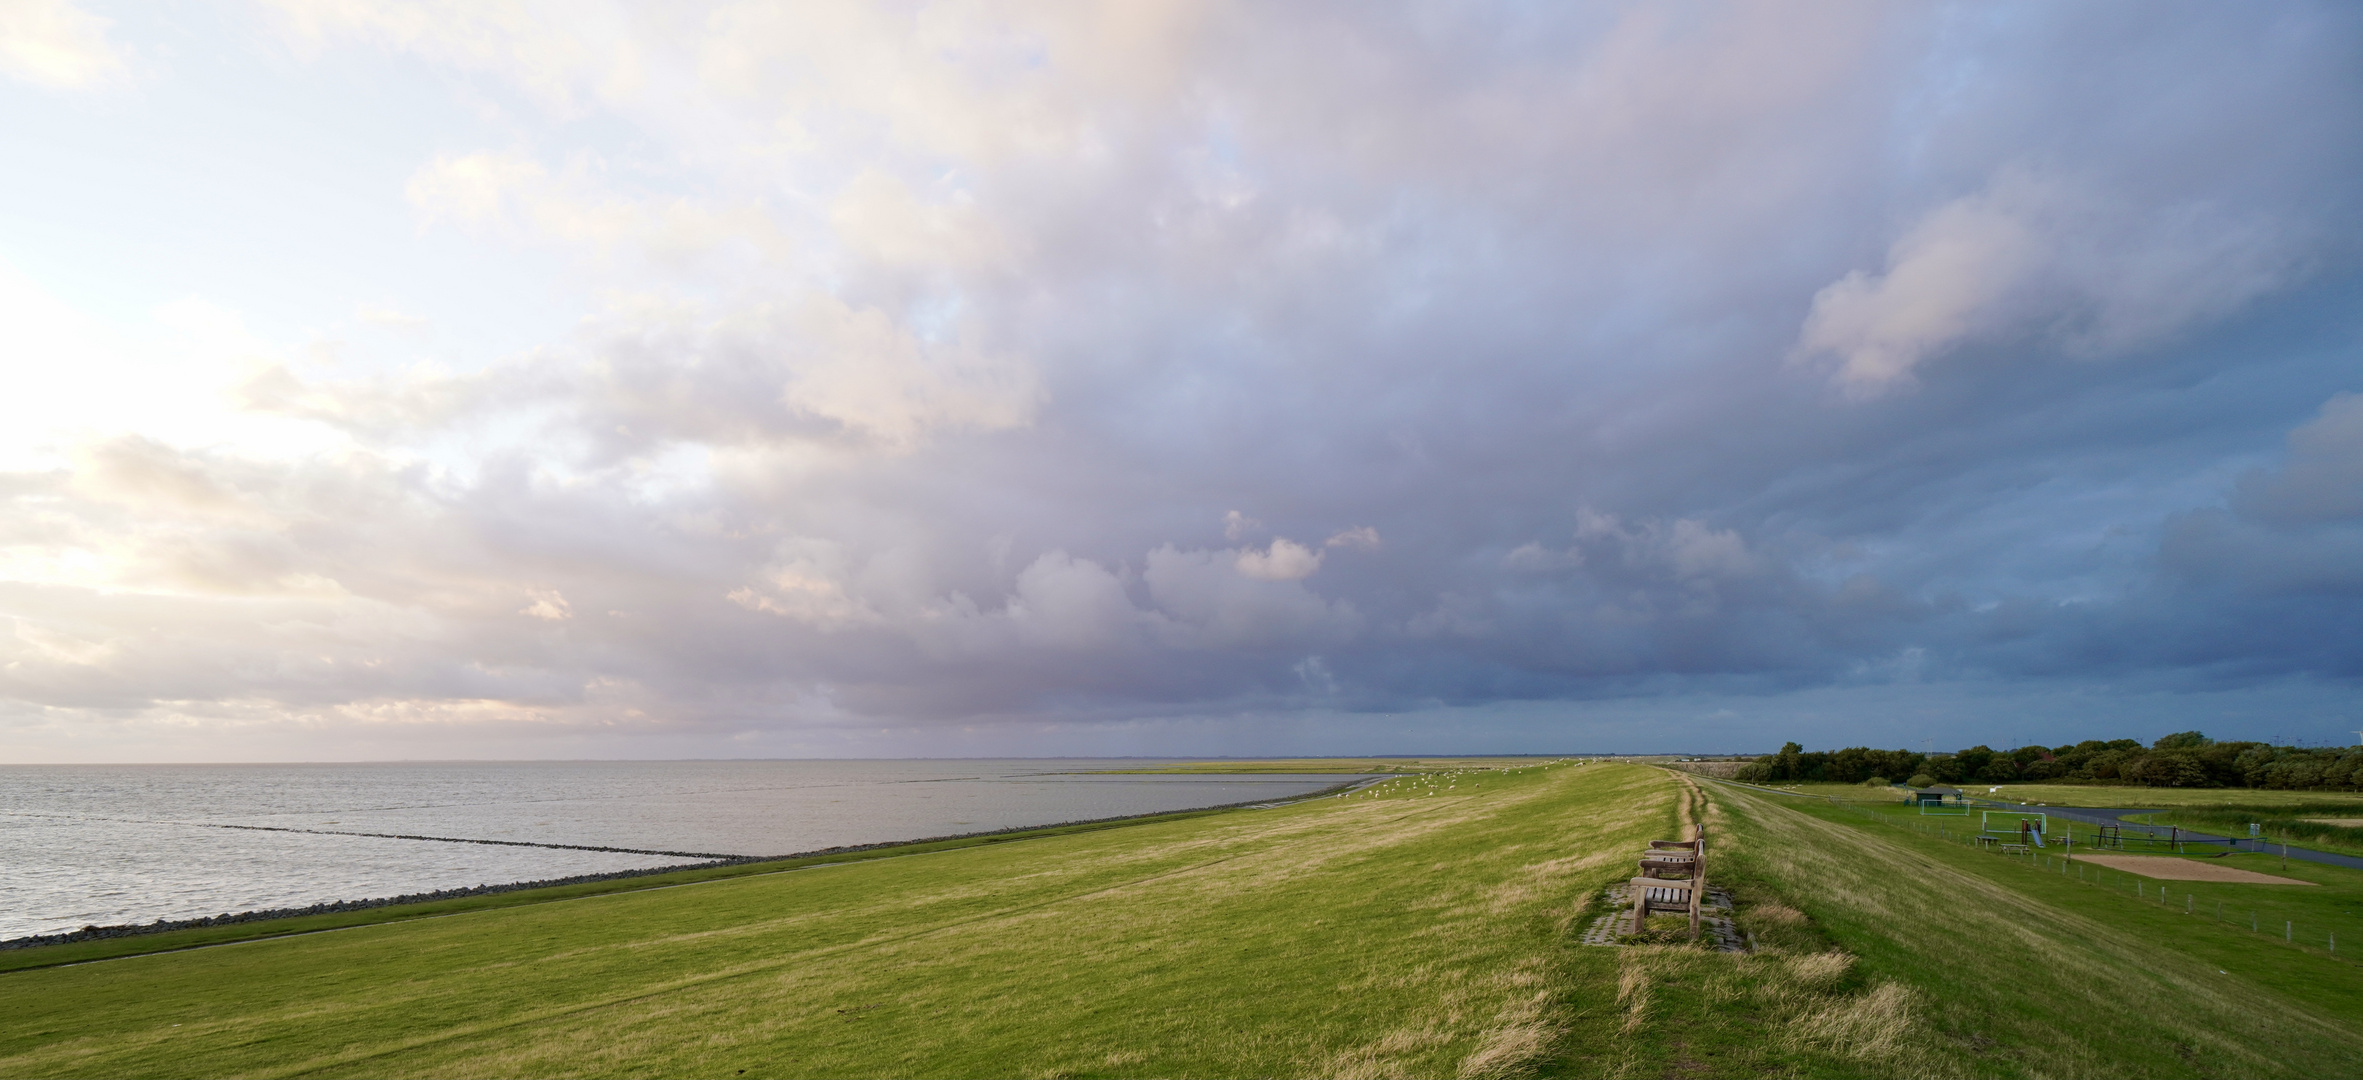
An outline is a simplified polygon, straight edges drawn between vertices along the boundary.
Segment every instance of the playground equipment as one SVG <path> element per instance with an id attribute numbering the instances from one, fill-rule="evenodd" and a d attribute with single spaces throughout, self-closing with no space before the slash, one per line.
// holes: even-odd
<path id="1" fill-rule="evenodd" d="M 2162 846 L 2176 853 L 2182 853 L 2187 840 L 2176 826 L 2161 827 L 2114 823 L 2097 825 L 2094 838 L 2089 845 L 2096 849 L 2127 850 L 2129 844 L 2139 844 L 2153 850 Z M 2227 848 L 2237 843 L 2226 839 Z"/>
<path id="2" fill-rule="evenodd" d="M 2044 840 L 2048 824 L 2047 815 L 2037 812 L 1987 810 L 1982 812 L 1979 842 L 1990 846 L 1998 845 L 2001 850 L 2022 853 L 2047 846 Z"/>

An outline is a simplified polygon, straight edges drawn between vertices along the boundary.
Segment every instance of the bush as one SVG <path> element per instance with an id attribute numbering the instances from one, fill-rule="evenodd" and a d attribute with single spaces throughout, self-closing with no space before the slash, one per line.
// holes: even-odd
<path id="1" fill-rule="evenodd" d="M 1913 776 L 1905 782 L 1908 786 L 1916 788 L 1924 788 L 1932 786 L 1938 783 L 1937 778 L 1922 772 Z"/>
<path id="2" fill-rule="evenodd" d="M 1863 781 L 1862 786 L 1876 788 L 1889 786 L 1890 782 L 1884 776 L 1873 776 Z"/>

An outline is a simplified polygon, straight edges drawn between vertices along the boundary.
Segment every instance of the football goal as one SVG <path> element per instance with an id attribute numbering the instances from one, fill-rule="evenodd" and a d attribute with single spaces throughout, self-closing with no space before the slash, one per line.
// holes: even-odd
<path id="1" fill-rule="evenodd" d="M 2040 812 L 2031 812 L 2000 810 L 1984 810 L 1981 819 L 1981 832 L 2015 838 L 2024 836 L 2038 846 L 2043 846 L 2043 837 L 2047 831 L 2047 815 Z"/>

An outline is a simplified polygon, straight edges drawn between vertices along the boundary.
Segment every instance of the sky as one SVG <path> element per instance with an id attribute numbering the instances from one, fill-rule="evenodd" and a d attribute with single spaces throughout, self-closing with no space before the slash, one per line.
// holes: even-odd
<path id="1" fill-rule="evenodd" d="M 2363 727 L 2363 8 L 2350 4 L 721 3 L 12 0 L 0 18 L 0 761 L 1762 752 L 1786 742 L 1935 749 L 2171 733 L 2344 744 Z"/>

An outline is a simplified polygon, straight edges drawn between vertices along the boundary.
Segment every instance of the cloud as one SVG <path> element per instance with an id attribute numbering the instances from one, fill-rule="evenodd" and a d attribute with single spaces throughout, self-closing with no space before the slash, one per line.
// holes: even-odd
<path id="1" fill-rule="evenodd" d="M 2003 170 L 1984 190 L 1937 206 L 1903 234 L 1888 251 L 1886 270 L 1875 276 L 1856 270 L 1817 292 L 1792 356 L 1835 359 L 1834 380 L 1853 397 L 1871 396 L 1911 382 L 1921 365 L 1969 342 L 2049 339 L 2077 356 L 2109 356 L 2162 341 L 2187 328 L 2222 318 L 2287 281 L 2305 261 L 2305 253 L 2265 220 L 2243 218 L 2205 204 L 2143 205 L 2140 198 L 2015 166 Z"/>
<path id="2" fill-rule="evenodd" d="M 1273 543 L 1284 565 L 1257 564 L 1267 572 L 1251 573 L 1243 563 L 1248 551 L 1223 561 L 1221 553 L 1164 546 L 1147 553 L 1142 577 L 1156 608 L 1171 620 L 1162 637 L 1171 645 L 1185 649 L 1228 649 L 1270 646 L 1282 647 L 1340 641 L 1356 634 L 1364 621 L 1351 604 L 1327 601 L 1306 589 L 1300 581 L 1318 566 L 1319 554 L 1277 538 Z"/>
<path id="3" fill-rule="evenodd" d="M 424 330 L 432 325 L 432 320 L 425 317 L 408 313 L 391 305 L 357 304 L 354 311 L 354 317 L 362 322 L 398 331 L 415 332 Z"/>
<path id="4" fill-rule="evenodd" d="M 1247 577 L 1269 581 L 1293 581 L 1311 576 L 1319 570 L 1325 553 L 1308 548 L 1283 538 L 1274 538 L 1265 550 L 1246 549 L 1239 552 L 1233 562 L 1239 572 Z"/>
<path id="5" fill-rule="evenodd" d="M 1133 604 L 1122 581 L 1113 572 L 1089 560 L 1078 560 L 1059 550 L 1040 556 L 1021 573 L 1005 611 L 1025 642 L 1069 651 L 1099 651 L 1133 644 L 1144 614 Z"/>
<path id="6" fill-rule="evenodd" d="M 526 235 L 586 249 L 605 257 L 628 253 L 661 265 L 678 266 L 731 251 L 757 263 L 785 257 L 793 249 L 766 209 L 752 201 L 722 206 L 684 198 L 660 199 L 632 198 L 606 189 L 593 162 L 581 159 L 555 175 L 534 158 L 513 151 L 438 156 L 410 178 L 405 194 L 425 220 Z"/>
<path id="7" fill-rule="evenodd" d="M 551 621 L 563 621 L 574 617 L 570 607 L 560 591 L 552 589 L 528 590 L 528 595 L 532 602 L 517 613 L 530 617 Z"/>
<path id="8" fill-rule="evenodd" d="M 557 388 L 597 431 L 625 430 L 661 439 L 724 442 L 840 438 L 887 447 L 909 447 L 933 433 L 1021 428 L 1031 422 L 1043 392 L 1027 358 L 989 349 L 959 335 L 925 338 L 879 309 L 856 307 L 834 296 L 810 294 L 784 303 L 752 305 L 707 318 L 695 309 L 665 308 L 627 313 L 593 344 L 600 363 L 577 382 Z"/>
<path id="9" fill-rule="evenodd" d="M 587 95 L 613 100 L 637 92 L 644 84 L 638 41 L 626 10 L 615 4 L 536 4 L 406 3 L 395 0 L 267 0 L 266 6 L 277 10 L 285 37 L 315 56 L 338 39 L 356 39 L 419 52 L 440 62 L 470 69 L 500 71 L 552 106 L 572 112 Z"/>
<path id="10" fill-rule="evenodd" d="M 1528 542 L 1513 549 L 1503 557 L 1502 564 L 1505 568 L 1524 573 L 1541 573 L 1563 568 L 1579 567 L 1584 564 L 1581 549 L 1553 550 L 1535 542 Z"/>
<path id="11" fill-rule="evenodd" d="M 2363 395 L 2342 392 L 2324 404 L 2317 417 L 2289 433 L 2287 462 L 2277 471 L 2256 470 L 2243 475 L 2236 490 L 2235 505 L 2250 516 L 2279 525 L 2302 525 L 2363 519 Z"/>
<path id="12" fill-rule="evenodd" d="M 762 590 L 743 585 L 727 594 L 727 599 L 741 607 L 799 622 L 827 632 L 878 622 L 883 618 L 870 602 L 852 591 L 847 580 L 846 556 L 841 546 L 824 541 L 807 540 L 781 545 L 781 560 L 766 573 Z"/>
<path id="13" fill-rule="evenodd" d="M 18 0 L 0 10 L 0 73 L 49 90 L 93 90 L 120 83 L 130 78 L 130 65 L 124 52 L 107 38 L 114 21 L 85 11 L 72 0 Z"/>
<path id="14" fill-rule="evenodd" d="M 199 69 L 157 76 L 194 107 L 416 108 L 353 154 L 352 228 L 328 237 L 218 184 L 194 152 L 81 102 L 34 96 L 45 122 L 143 148 L 141 176 L 59 157 L 59 198 L 85 247 L 0 270 L 0 299 L 32 391 L 0 403 L 0 730 L 347 732 L 530 755 L 536 739 L 666 738 L 680 752 L 936 753 L 1026 730 L 1111 747 L 1140 725 L 1249 716 L 1420 741 L 1422 719 L 1493 709 L 1542 734 L 1593 714 L 1794 718 L 1864 688 L 2028 702 L 2053 685 L 2215 693 L 2305 679 L 2327 700 L 2353 694 L 2358 322 L 2363 19 L 2341 4 L 2124 10 L 2025 4 L 1966 21 L 1940 8 L 1481 6 L 1436 14 L 1253 5 L 431 5 L 281 2 L 273 40 L 217 43 L 278 92 L 262 100 Z M 128 202 L 195 207 L 248 230 L 216 281 L 154 283 L 119 212 Z M 114 39 L 196 48 L 171 21 L 126 8 Z M 256 140 L 308 129 L 266 110 Z M 48 269 L 99 266 L 108 290 Z M 267 141 L 252 160 L 324 151 Z"/>
<path id="15" fill-rule="evenodd" d="M 1360 526 L 1338 532 L 1325 541 L 1323 547 L 1332 549 L 1341 548 L 1357 550 L 1373 551 L 1381 548 L 1381 539 L 1377 530 L 1369 526 Z"/>
<path id="16" fill-rule="evenodd" d="M 1001 232 L 968 190 L 954 190 L 941 202 L 924 203 L 897 177 L 869 170 L 851 180 L 830 210 L 829 221 L 838 240 L 861 257 L 886 266 L 942 266 L 966 269 L 991 267 L 1009 257 L 1012 240 Z"/>
<path id="17" fill-rule="evenodd" d="M 1762 565 L 1735 530 L 1716 530 L 1695 519 L 1679 519 L 1669 524 L 1653 520 L 1629 526 L 1617 516 L 1582 508 L 1578 514 L 1577 541 L 1615 547 L 1626 567 L 1651 569 L 1684 580 L 1742 578 L 1758 572 Z"/>

